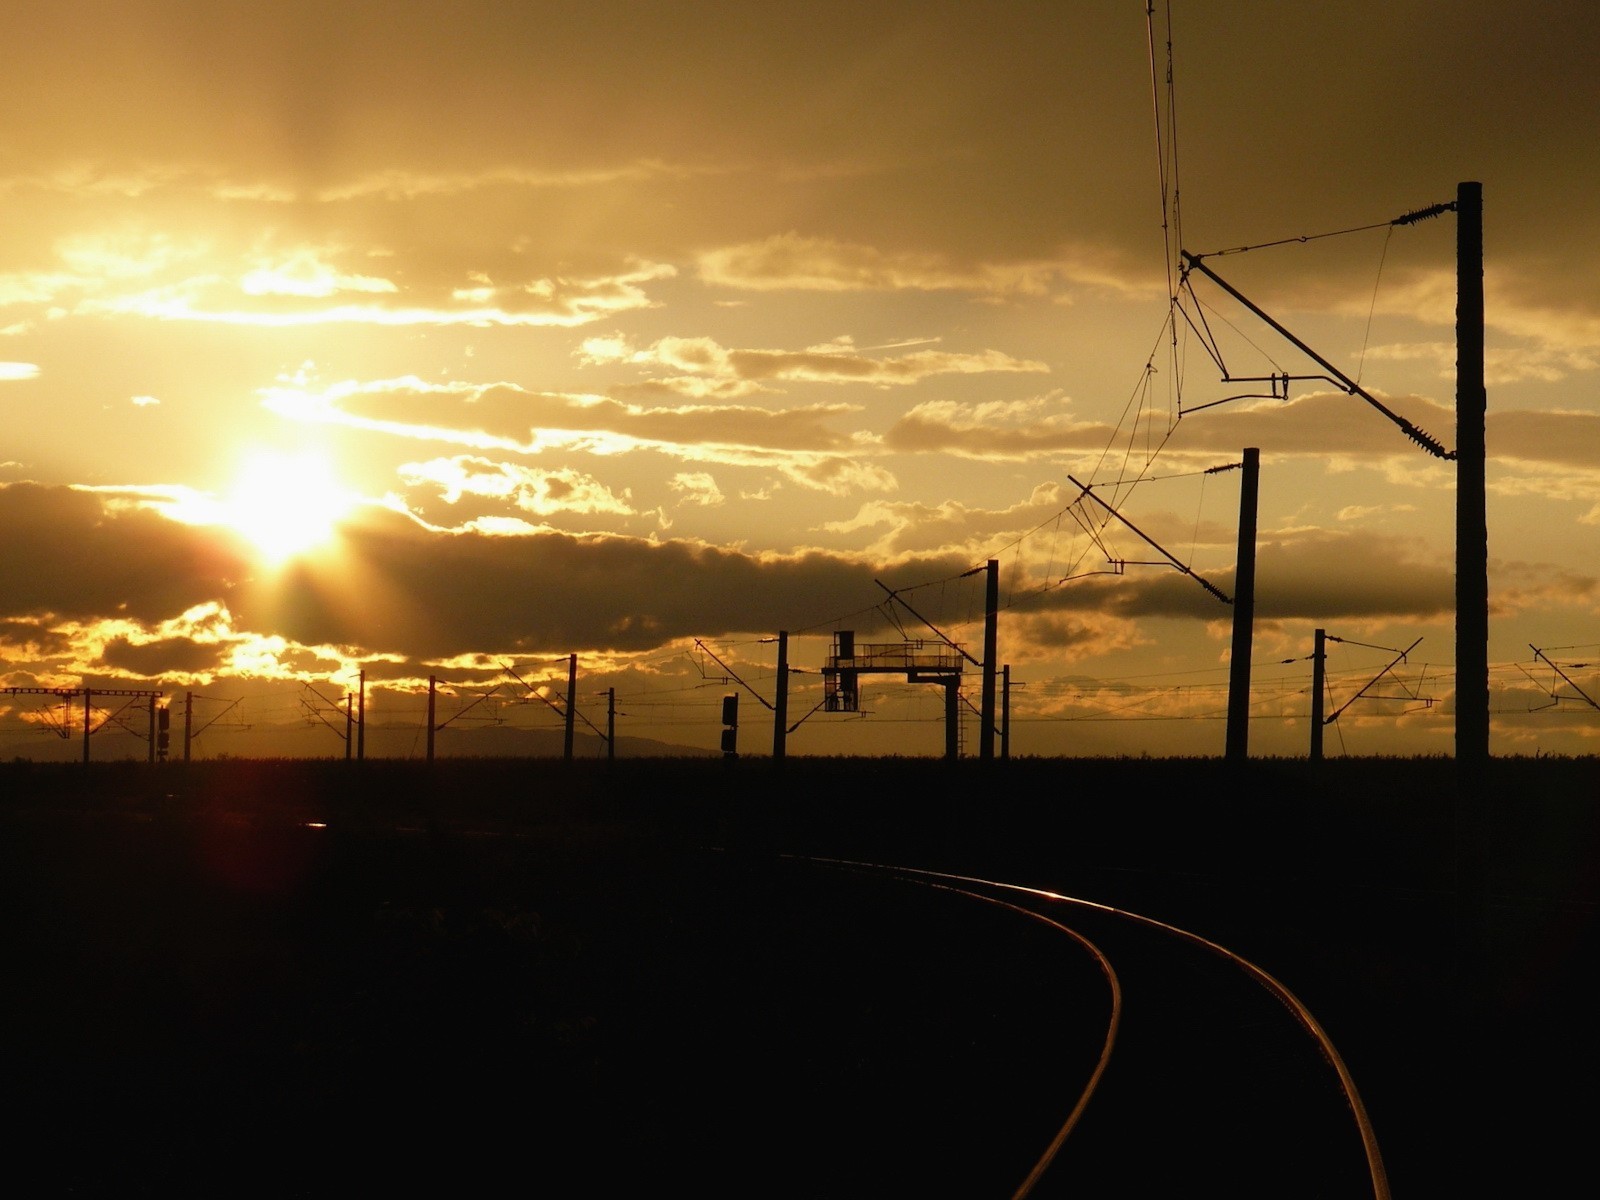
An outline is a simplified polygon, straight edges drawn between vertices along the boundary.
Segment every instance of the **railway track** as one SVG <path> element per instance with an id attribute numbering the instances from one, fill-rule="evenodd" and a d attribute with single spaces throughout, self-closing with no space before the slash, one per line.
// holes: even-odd
<path id="1" fill-rule="evenodd" d="M 1384 1160 L 1352 1084 L 1366 1085 L 1400 1196 L 1465 1193 L 1437 1183 L 1446 1169 L 1485 1179 L 1497 1156 L 1556 1178 L 1544 1159 L 1581 1143 L 1582 1110 L 1547 1128 L 1555 1103 L 1526 1084 L 1559 1072 L 1581 1080 L 1588 1044 L 1560 1041 L 1561 1025 L 1502 1022 L 1467 1053 L 1434 1016 L 1443 991 L 1390 982 L 1398 953 L 1349 990 L 1384 1002 L 1376 1020 L 1350 1002 L 1329 1027 L 1365 1038 L 1349 1080 L 1312 1019 L 1266 973 L 1179 929 L 1140 917 L 1139 888 L 1105 889 L 1124 909 L 999 882 L 872 863 L 853 846 L 779 854 L 771 839 L 708 854 L 706 831 L 573 822 L 390 826 L 318 812 L 314 824 L 262 807 L 250 821 L 160 805 L 19 809 L 6 842 L 7 962 L 20 1014 L 5 1040 L 23 1105 L 22 1156 L 63 1170 L 61 1194 L 125 1194 L 180 1185 L 248 1170 L 279 1196 L 401 1181 L 487 1185 L 510 1172 L 554 1195 L 580 1177 L 588 1190 L 620 1196 L 681 1185 L 703 1198 L 760 1195 L 771 1200 L 1181 1195 L 1383 1197 Z M 1302 924 L 1293 912 L 1271 926 L 1263 955 L 1324 1002 L 1328 975 L 1363 965 L 1355 940 L 1284 958 L 1280 936 Z M 1397 927 L 1394 908 L 1347 887 L 1319 908 L 1319 931 Z M 1445 1102 L 1453 1090 L 1486 1114 L 1502 1144 L 1465 1136 Z M 1234 928 L 1176 904 L 1151 911 L 1204 930 Z M 1269 916 L 1276 890 L 1235 886 L 1226 895 Z M 1528 919 L 1522 940 L 1534 950 L 1551 944 L 1551 921 Z M 1403 947 L 1425 950 L 1435 926 L 1423 922 Z M 1568 922 L 1577 940 L 1593 919 L 1579 913 Z M 1463 1080 L 1430 1072 L 1450 1058 Z"/>
<path id="2" fill-rule="evenodd" d="M 698 1064 L 713 1090 L 763 1098 L 786 1113 L 782 1121 L 752 1128 L 739 1106 L 705 1110 L 719 1133 L 708 1145 L 692 1130 L 660 1131 L 689 1160 L 758 1173 L 761 1194 L 800 1197 L 927 1195 L 1045 1200 L 1069 1196 L 1167 1196 L 1221 1192 L 1233 1197 L 1388 1198 L 1383 1159 L 1354 1082 L 1316 1019 L 1268 973 L 1222 947 L 1169 925 L 1094 903 L 998 882 L 842 860 L 788 859 L 740 863 L 721 884 L 741 913 L 695 920 L 701 953 L 726 944 L 751 992 L 709 1012 L 676 1011 L 670 1020 L 718 1047 Z M 646 1073 L 662 1078 L 682 1077 L 692 1069 L 671 1054 Z M 686 978 L 725 978 L 726 965 L 709 965 Z M 701 1170 L 701 1184 L 715 1192 L 716 1171 Z"/>
<path id="3" fill-rule="evenodd" d="M 1095 902 L 1017 885 L 903 868 L 836 862 L 842 869 L 883 873 L 917 885 L 951 890 L 976 902 L 1000 904 L 1022 918 L 1043 921 L 1095 958 L 1105 978 L 1110 1011 L 1105 1025 L 1081 1031 L 1090 1042 L 1104 1034 L 1102 1056 L 1088 1078 L 1060 1078 L 1058 1105 L 1071 1110 L 1013 1195 L 1014 1199 L 1077 1195 L 1172 1195 L 1220 1191 L 1233 1197 L 1388 1198 L 1389 1188 L 1382 1153 L 1355 1081 L 1328 1036 L 1305 1006 L 1265 969 L 1195 933 Z"/>

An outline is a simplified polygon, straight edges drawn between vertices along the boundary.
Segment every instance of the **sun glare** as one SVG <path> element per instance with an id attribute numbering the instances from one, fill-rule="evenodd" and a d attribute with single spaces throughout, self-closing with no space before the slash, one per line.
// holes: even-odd
<path id="1" fill-rule="evenodd" d="M 339 523 L 353 507 L 354 497 L 339 484 L 327 460 L 309 451 L 296 454 L 260 452 L 247 459 L 225 503 L 229 524 L 251 541 L 268 564 L 277 565 L 330 543 Z"/>

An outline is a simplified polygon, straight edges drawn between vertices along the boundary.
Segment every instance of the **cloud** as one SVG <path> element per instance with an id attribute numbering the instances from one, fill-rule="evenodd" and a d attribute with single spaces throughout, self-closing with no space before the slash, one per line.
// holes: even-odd
<path id="1" fill-rule="evenodd" d="M 752 242 L 722 247 L 701 254 L 698 265 L 701 278 L 710 285 L 762 291 L 796 290 L 834 292 L 875 291 L 958 291 L 986 297 L 1041 296 L 1071 283 L 1091 284 L 1123 293 L 1150 289 L 1156 282 L 1116 268 L 1108 255 L 1080 249 L 1076 254 L 1049 260 L 983 263 L 959 266 L 944 255 L 930 252 L 887 252 L 873 245 L 851 243 L 789 231 Z"/>
<path id="2" fill-rule="evenodd" d="M 172 638 L 136 643 L 126 636 L 114 638 L 107 642 L 101 654 L 100 662 L 103 667 L 115 673 L 151 678 L 174 675 L 201 676 L 213 674 L 223 666 L 227 656 L 223 648 L 216 645 L 202 644 L 186 638 Z"/>
<path id="3" fill-rule="evenodd" d="M 714 507 L 722 505 L 726 499 L 712 476 L 706 473 L 678 473 L 669 482 L 669 487 L 682 495 L 681 504 L 692 505 L 703 507 Z"/>
<path id="4" fill-rule="evenodd" d="M 415 377 L 366 383 L 344 383 L 317 390 L 286 382 L 263 391 L 263 404 L 271 411 L 293 420 L 342 425 L 392 436 L 466 446 L 476 450 L 535 456 L 555 451 L 608 457 L 648 451 L 680 459 L 770 470 L 807 489 L 844 494 L 854 490 L 887 491 L 897 486 L 891 472 L 856 455 L 857 440 L 827 427 L 829 419 L 856 411 L 849 405 L 808 405 L 776 410 L 743 405 L 638 405 L 603 397 L 529 392 L 512 385 L 429 384 Z"/>
<path id="5" fill-rule="evenodd" d="M 849 405 L 808 405 L 776 410 L 742 405 L 639 405 L 597 396 L 531 392 L 511 384 L 433 384 L 413 377 L 364 383 L 341 383 L 316 392 L 302 387 L 278 386 L 263 391 L 263 403 L 273 411 L 290 418 L 346 424 L 369 430 L 534 454 L 553 448 L 608 454 L 639 448 L 712 447 L 813 451 L 832 451 L 852 445 L 845 434 L 826 429 L 826 420 L 856 411 Z"/>
<path id="6" fill-rule="evenodd" d="M 671 266 L 649 263 L 617 274 L 595 278 L 526 278 L 494 279 L 479 273 L 445 290 L 406 289 L 383 277 L 343 273 L 303 251 L 284 263 L 249 268 L 237 279 L 219 277 L 216 273 L 165 280 L 153 288 L 107 290 L 78 304 L 84 314 L 129 315 L 160 319 L 271 327 L 356 324 L 387 326 L 536 326 L 577 327 L 652 304 L 645 284 L 673 274 Z"/>
<path id="7" fill-rule="evenodd" d="M 437 488 L 440 499 L 453 506 L 467 497 L 483 497 L 512 504 L 518 509 L 543 518 L 559 513 L 632 515 L 635 511 L 625 494 L 619 496 L 586 474 L 569 468 L 548 470 L 495 461 L 475 456 L 464 455 L 403 464 L 396 470 L 401 480 L 411 487 L 426 485 Z"/>
<path id="8" fill-rule="evenodd" d="M 895 421 L 882 438 L 886 447 L 900 452 L 945 453 L 980 459 L 1026 460 L 1053 456 L 1065 452 L 1097 452 L 1102 450 L 1115 432 L 1103 423 L 1077 420 L 1065 412 L 1050 412 L 1051 407 L 1066 403 L 1059 393 L 1018 401 L 971 403 L 955 401 L 929 401 L 915 405 Z"/>
<path id="9" fill-rule="evenodd" d="M 1255 614 L 1260 621 L 1290 620 L 1433 621 L 1455 610 L 1454 569 L 1447 563 L 1431 562 L 1409 540 L 1370 533 L 1314 530 L 1278 537 L 1263 535 L 1256 548 Z M 1096 611 L 1126 619 L 1173 618 L 1230 621 L 1232 609 L 1183 572 L 1155 564 L 1121 573 L 1089 574 L 1042 593 L 1030 606 L 1046 612 Z M 1236 591 L 1232 569 L 1200 576 L 1232 599 Z"/>
<path id="10" fill-rule="evenodd" d="M 342 646 L 337 658 L 388 654 L 422 660 L 468 654 L 544 654 L 572 650 L 633 652 L 670 644 L 674 639 L 809 625 L 875 602 L 879 564 L 819 553 L 753 556 L 693 543 L 614 537 L 579 538 L 542 531 L 519 537 L 436 531 L 398 513 L 376 508 L 343 532 L 342 559 L 300 563 L 273 579 L 251 577 L 237 544 L 214 528 L 179 524 L 146 509 L 74 489 L 15 484 L 0 488 L 0 554 L 28 569 L 9 571 L 0 586 L 0 612 L 13 648 L 54 638 L 68 624 L 95 643 L 104 665 L 134 672 L 158 666 L 194 672 L 221 661 L 218 646 L 227 645 L 229 670 L 273 670 L 283 654 Z M 946 558 L 923 558 L 898 569 L 924 575 L 951 571 L 957 564 Z M 178 651 L 183 639 L 210 647 L 187 656 Z"/>
<path id="11" fill-rule="evenodd" d="M 584 345 L 583 355 L 592 363 L 624 362 L 635 365 L 656 366 L 694 377 L 709 377 L 719 382 L 763 386 L 771 382 L 864 383 L 882 387 L 910 385 L 940 374 L 968 375 L 1001 372 L 1047 372 L 1045 363 L 1018 359 L 1001 352 L 959 353 L 925 350 L 899 356 L 874 357 L 857 351 L 850 337 L 800 351 L 767 349 L 729 349 L 708 338 L 663 338 L 649 346 L 635 349 L 622 337 L 592 339 Z"/>
<path id="12" fill-rule="evenodd" d="M 1600 466 L 1600 414 L 1586 412 L 1514 410 L 1510 411 L 1490 411 L 1485 420 L 1486 450 L 1492 459 L 1537 464 L 1551 464 L 1587 470 Z"/>
<path id="13" fill-rule="evenodd" d="M 200 603 L 230 595 L 248 580 L 251 571 L 240 544 L 164 518 L 145 508 L 108 502 L 105 498 L 77 489 L 17 483 L 0 486 L 0 557 L 11 565 L 0 584 L 0 613 L 9 618 L 91 619 L 118 615 L 155 622 Z"/>

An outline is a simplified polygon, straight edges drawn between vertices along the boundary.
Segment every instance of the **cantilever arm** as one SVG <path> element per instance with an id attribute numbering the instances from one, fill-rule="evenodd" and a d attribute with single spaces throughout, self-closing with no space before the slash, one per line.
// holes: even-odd
<path id="1" fill-rule="evenodd" d="M 1358 384 L 1321 356 L 1213 271 L 1197 256 L 1187 251 L 1180 251 L 1187 267 L 1198 270 L 1331 374 L 1336 383 L 1350 394 L 1359 396 L 1392 421 L 1411 439 L 1431 454 L 1446 460 L 1455 460 L 1455 451 L 1447 451 L 1440 442 L 1407 420 L 1389 409 Z"/>

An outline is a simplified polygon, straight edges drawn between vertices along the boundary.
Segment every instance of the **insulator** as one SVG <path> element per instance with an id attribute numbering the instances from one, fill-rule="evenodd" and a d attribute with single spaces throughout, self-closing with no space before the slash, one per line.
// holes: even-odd
<path id="1" fill-rule="evenodd" d="M 1446 212 L 1455 211 L 1456 203 L 1452 201 L 1433 205 L 1426 208 L 1405 214 L 1390 222 L 1394 225 L 1409 225 L 1427 219 L 1439 216 Z"/>
<path id="2" fill-rule="evenodd" d="M 1402 422 L 1401 426 L 1406 435 L 1430 453 L 1445 460 L 1454 460 L 1456 456 L 1455 452 L 1446 450 L 1441 443 L 1417 427 L 1407 422 Z"/>

